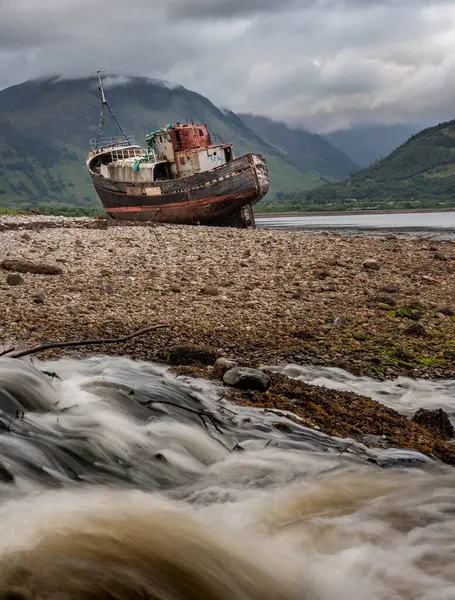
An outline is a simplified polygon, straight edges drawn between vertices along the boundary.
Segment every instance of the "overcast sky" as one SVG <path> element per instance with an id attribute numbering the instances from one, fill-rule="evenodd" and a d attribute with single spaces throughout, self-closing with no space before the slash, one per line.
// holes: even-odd
<path id="1" fill-rule="evenodd" d="M 162 78 L 181 84 L 205 95 L 219 106 L 273 117 L 317 131 L 327 131 L 366 123 L 425 122 L 455 117 L 455 0 L 105 0 L 0 0 L 0 89 L 31 78 L 59 73 L 71 76 L 87 75 L 98 68 L 120 73 Z"/>

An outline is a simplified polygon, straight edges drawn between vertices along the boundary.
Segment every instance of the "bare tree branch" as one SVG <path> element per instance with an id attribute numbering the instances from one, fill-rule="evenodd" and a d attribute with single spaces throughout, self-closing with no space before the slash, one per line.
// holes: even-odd
<path id="1" fill-rule="evenodd" d="M 40 352 L 51 349 L 86 346 L 93 345 L 99 345 L 117 343 L 122 343 L 131 339 L 161 328 L 169 327 L 169 324 L 159 324 L 138 331 L 121 338 L 101 339 L 96 340 L 92 339 L 69 342 L 55 342 L 46 344 L 27 350 L 22 351 L 11 355 L 12 358 L 20 358 Z"/>

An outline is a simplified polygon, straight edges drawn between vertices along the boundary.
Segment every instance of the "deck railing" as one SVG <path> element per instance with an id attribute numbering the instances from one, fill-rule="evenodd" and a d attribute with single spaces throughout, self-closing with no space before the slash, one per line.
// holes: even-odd
<path id="1" fill-rule="evenodd" d="M 112 147 L 128 147 L 136 144 L 135 143 L 134 136 L 127 135 L 129 136 L 108 137 L 97 139 L 93 139 L 89 141 L 93 151 L 97 153 L 104 150 L 108 149 Z"/>

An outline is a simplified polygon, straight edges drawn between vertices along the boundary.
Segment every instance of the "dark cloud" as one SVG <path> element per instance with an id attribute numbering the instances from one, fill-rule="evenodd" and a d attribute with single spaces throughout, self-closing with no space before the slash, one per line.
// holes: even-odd
<path id="1" fill-rule="evenodd" d="M 174 0 L 168 0 L 167 6 L 167 10 L 170 17 L 176 19 L 203 19 L 205 20 L 236 17 L 246 15 L 251 15 L 262 13 L 278 12 L 284 10 L 290 5 L 296 3 L 292 0 L 281 0 L 278 2 L 275 0 Z"/>
<path id="2" fill-rule="evenodd" d="M 60 73 L 68 77 L 88 75 L 98 67 L 126 75 L 141 75 L 174 81 L 204 94 L 220 106 L 267 115 L 316 130 L 327 130 L 358 123 L 389 122 L 450 117 L 453 109 L 455 58 L 455 0 L 273 0 L 168 0 L 160 4 L 149 0 L 110 0 L 107 9 L 94 0 L 0 0 L 0 88 L 26 79 Z"/>

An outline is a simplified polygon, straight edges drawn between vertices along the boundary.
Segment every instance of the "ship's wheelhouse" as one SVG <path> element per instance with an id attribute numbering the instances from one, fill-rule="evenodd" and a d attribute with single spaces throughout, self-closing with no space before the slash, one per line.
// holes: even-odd
<path id="1" fill-rule="evenodd" d="M 173 171 L 176 177 L 183 177 L 211 170 L 219 166 L 225 165 L 235 159 L 232 145 L 219 142 L 215 144 L 206 125 L 191 123 L 182 124 L 178 121 L 175 125 L 170 125 L 166 128 L 155 131 L 147 136 L 148 147 L 161 159 L 169 161 L 174 166 Z"/>

